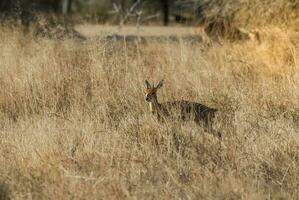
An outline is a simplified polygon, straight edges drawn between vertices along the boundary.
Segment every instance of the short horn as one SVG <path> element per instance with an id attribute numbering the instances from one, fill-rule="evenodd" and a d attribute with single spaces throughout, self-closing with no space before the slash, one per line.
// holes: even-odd
<path id="1" fill-rule="evenodd" d="M 147 89 L 150 89 L 151 87 L 150 82 L 149 84 L 148 80 L 145 80 L 144 83 Z"/>

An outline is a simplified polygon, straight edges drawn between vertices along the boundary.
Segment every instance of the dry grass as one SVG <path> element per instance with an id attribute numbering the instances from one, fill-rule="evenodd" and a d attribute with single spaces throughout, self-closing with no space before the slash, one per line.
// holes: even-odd
<path id="1" fill-rule="evenodd" d="M 234 26 L 251 27 L 273 25 L 283 27 L 298 27 L 299 23 L 299 0 L 262 0 L 264 1 L 256 0 L 236 0 L 232 1 L 222 0 L 211 0 L 206 2 L 205 6 L 201 14 L 200 20 L 208 22 L 222 20 L 224 20 Z"/>
<path id="2" fill-rule="evenodd" d="M 276 35 L 266 35 L 260 43 L 253 41 L 240 44 L 224 43 L 222 47 L 216 44 L 194 46 L 181 43 L 153 43 L 141 45 L 103 42 L 84 44 L 69 40 L 59 42 L 22 35 L 19 31 L 2 28 L 0 35 L 0 108 L 0 198 L 25 199 L 282 199 L 298 199 L 299 189 L 299 107 L 299 68 L 298 39 L 298 33 L 278 30 Z M 179 99 L 194 100 L 220 109 L 215 126 L 221 131 L 224 137 L 222 143 L 192 123 L 181 124 L 178 122 L 160 123 L 148 113 L 148 108 L 143 99 L 143 79 L 157 80 L 165 78 L 165 87 L 159 92 L 160 101 Z"/>

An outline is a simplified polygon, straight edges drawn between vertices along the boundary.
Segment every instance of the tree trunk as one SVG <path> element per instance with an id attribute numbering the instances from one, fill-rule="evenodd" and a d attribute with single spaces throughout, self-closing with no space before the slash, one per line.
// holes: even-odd
<path id="1" fill-rule="evenodd" d="M 164 26 L 167 26 L 169 23 L 169 0 L 161 0 L 161 3 L 163 11 L 163 22 Z"/>
<path id="2" fill-rule="evenodd" d="M 72 0 L 62 0 L 62 11 L 63 15 L 68 15 L 71 11 Z"/>

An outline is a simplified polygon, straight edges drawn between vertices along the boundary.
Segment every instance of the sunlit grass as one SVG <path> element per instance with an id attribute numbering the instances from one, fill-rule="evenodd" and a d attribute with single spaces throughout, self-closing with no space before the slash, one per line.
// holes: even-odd
<path id="1" fill-rule="evenodd" d="M 280 29 L 261 32 L 261 40 L 232 44 L 227 42 L 191 45 L 182 43 L 167 43 L 155 42 L 144 44 L 125 44 L 121 42 L 104 42 L 82 43 L 71 40 L 57 41 L 33 37 L 4 27 L 0 33 L 0 119 L 0 197 L 6 195 L 14 199 L 134 199 L 254 199 L 277 198 L 294 199 L 298 198 L 299 166 L 299 146 L 299 89 L 298 42 L 298 33 Z M 222 143 L 195 124 L 174 122 L 160 123 L 148 111 L 148 106 L 144 101 L 144 79 L 155 81 L 165 78 L 165 86 L 158 93 L 160 102 L 177 99 L 182 99 L 195 101 L 220 109 L 216 118 L 215 127 L 224 134 Z"/>

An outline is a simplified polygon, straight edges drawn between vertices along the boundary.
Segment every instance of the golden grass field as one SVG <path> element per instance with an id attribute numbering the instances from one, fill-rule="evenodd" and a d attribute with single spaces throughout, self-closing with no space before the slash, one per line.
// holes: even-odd
<path id="1" fill-rule="evenodd" d="M 299 199 L 299 35 L 296 31 L 272 27 L 261 29 L 261 40 L 231 43 L 226 41 L 219 42 L 207 41 L 194 45 L 181 42 L 152 42 L 144 44 L 102 41 L 82 42 L 70 39 L 59 41 L 25 35 L 17 28 L 13 29 L 1 27 L 0 35 L 0 199 Z M 182 99 L 199 102 L 219 109 L 214 125 L 223 135 L 222 142 L 192 122 L 159 122 L 148 110 L 148 106 L 144 100 L 144 79 L 152 81 L 166 80 L 164 86 L 159 92 L 160 102 Z M 155 32 L 159 32 L 159 28 L 155 27 Z"/>

